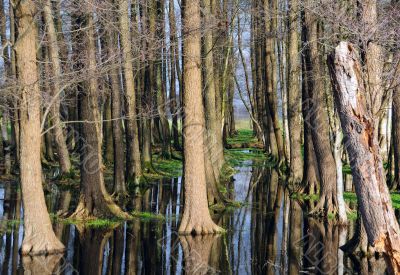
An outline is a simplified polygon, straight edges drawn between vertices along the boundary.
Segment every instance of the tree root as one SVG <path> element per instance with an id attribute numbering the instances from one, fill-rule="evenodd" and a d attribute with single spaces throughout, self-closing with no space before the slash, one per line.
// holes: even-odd
<path id="1" fill-rule="evenodd" d="M 213 222 L 205 223 L 193 223 L 189 222 L 185 225 L 181 223 L 179 230 L 179 234 L 184 235 L 199 235 L 214 234 L 218 234 L 225 233 L 225 230 L 214 223 Z"/>
<path id="2" fill-rule="evenodd" d="M 38 241 L 38 236 L 25 236 L 21 248 L 21 255 L 28 255 L 32 256 L 39 255 L 44 255 L 62 253 L 66 250 L 64 246 L 55 236 L 48 236 L 41 236 Z"/>

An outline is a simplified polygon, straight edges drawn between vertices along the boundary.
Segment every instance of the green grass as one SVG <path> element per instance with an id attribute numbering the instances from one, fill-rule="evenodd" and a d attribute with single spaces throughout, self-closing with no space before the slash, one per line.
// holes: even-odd
<path id="1" fill-rule="evenodd" d="M 133 211 L 132 214 L 132 216 L 139 218 L 143 220 L 156 220 L 163 221 L 167 218 L 161 214 L 156 214 L 149 212 L 145 212 Z"/>
<path id="2" fill-rule="evenodd" d="M 266 159 L 266 155 L 265 154 L 262 150 L 256 149 L 232 149 L 230 150 L 225 150 L 225 157 L 227 161 L 228 164 L 233 167 L 244 166 L 246 161 L 251 161 L 256 163 L 254 164 L 263 164 Z"/>
<path id="3" fill-rule="evenodd" d="M 90 220 L 86 222 L 85 221 L 85 226 L 95 228 L 108 228 L 116 226 L 119 222 L 119 221 L 104 219 L 93 219 L 95 220 Z"/>
<path id="4" fill-rule="evenodd" d="M 174 159 L 164 160 L 158 157 L 154 157 L 153 161 L 153 165 L 156 170 L 162 174 L 163 174 L 169 177 L 178 177 L 182 175 L 182 161 L 180 160 Z"/>
<path id="5" fill-rule="evenodd" d="M 255 143 L 257 142 L 257 138 L 254 136 L 253 131 L 254 130 L 246 129 L 240 129 L 242 130 L 238 130 L 238 134 L 235 136 L 227 139 L 228 144 L 236 144 L 251 143 Z"/>

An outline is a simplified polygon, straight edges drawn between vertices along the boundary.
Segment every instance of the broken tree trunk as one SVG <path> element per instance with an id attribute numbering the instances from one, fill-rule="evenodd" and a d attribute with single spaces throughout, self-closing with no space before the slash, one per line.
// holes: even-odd
<path id="1" fill-rule="evenodd" d="M 370 109 L 366 107 L 366 91 L 363 81 L 361 67 L 358 57 L 358 53 L 352 45 L 346 42 L 340 42 L 334 53 L 330 55 L 328 60 L 335 100 L 339 114 L 346 142 L 345 146 L 349 156 L 355 188 L 359 203 L 360 210 L 367 234 L 369 243 L 379 252 L 385 253 L 389 257 L 393 273 L 400 273 L 400 231 L 392 205 L 388 188 L 386 183 L 382 160 L 380 154 L 378 141 L 374 133 L 375 122 Z"/>

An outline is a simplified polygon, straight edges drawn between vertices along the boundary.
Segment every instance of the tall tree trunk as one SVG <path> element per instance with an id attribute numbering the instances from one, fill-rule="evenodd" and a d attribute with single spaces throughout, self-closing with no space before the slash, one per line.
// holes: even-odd
<path id="1" fill-rule="evenodd" d="M 178 112 L 177 105 L 176 84 L 177 66 L 179 66 L 177 60 L 179 60 L 178 51 L 177 52 L 178 42 L 176 36 L 176 28 L 175 15 L 174 2 L 173 0 L 169 0 L 169 17 L 170 39 L 170 76 L 171 74 L 170 83 L 170 110 L 172 117 L 172 129 L 173 145 L 174 149 L 179 151 L 182 150 L 179 140 Z"/>
<path id="2" fill-rule="evenodd" d="M 87 219 L 95 217 L 110 217 L 129 218 L 130 216 L 119 208 L 112 200 L 105 187 L 103 171 L 101 130 L 98 102 L 98 83 L 96 69 L 96 50 L 94 33 L 95 29 L 93 21 L 92 14 L 73 14 L 74 26 L 82 26 L 85 28 L 77 30 L 79 38 L 83 45 L 79 44 L 75 51 L 80 54 L 79 60 L 87 60 L 87 64 L 78 64 L 78 66 L 86 66 L 86 72 L 90 77 L 88 81 L 83 83 L 78 83 L 79 105 L 79 112 L 80 120 L 84 122 L 81 125 L 81 135 L 82 137 L 80 146 L 81 154 L 81 192 L 79 202 L 75 211 L 72 215 L 73 218 L 82 219 Z M 91 6 L 86 6 L 90 10 Z"/>
<path id="3" fill-rule="evenodd" d="M 18 80 L 21 86 L 20 95 L 20 104 L 19 108 L 20 116 L 20 154 L 21 158 L 20 169 L 20 175 L 22 190 L 24 213 L 24 237 L 21 249 L 23 255 L 29 254 L 33 255 L 40 254 L 58 253 L 64 250 L 64 246 L 55 236 L 45 202 L 44 193 L 42 187 L 42 170 L 40 156 L 41 137 L 40 116 L 41 95 L 39 87 L 39 81 L 38 69 L 36 61 L 36 44 L 37 26 L 35 21 L 36 9 L 36 4 L 32 1 L 24 1 L 17 4 L 16 9 L 16 21 L 19 36 L 15 47 L 18 70 Z"/>
<path id="4" fill-rule="evenodd" d="M 268 33 L 265 44 L 265 54 L 266 62 L 265 67 L 266 99 L 266 104 L 268 104 L 269 115 L 273 126 L 271 128 L 274 134 L 278 151 L 278 155 L 280 162 L 284 162 L 286 158 L 284 148 L 283 135 L 278 115 L 277 84 L 277 66 L 275 48 L 276 40 L 275 36 L 277 32 L 277 0 L 264 0 L 264 12 L 267 17 L 265 19 L 265 33 Z"/>
<path id="5" fill-rule="evenodd" d="M 184 111 L 185 115 L 183 131 L 184 137 L 184 164 L 185 198 L 184 211 L 179 229 L 179 232 L 183 234 L 198 234 L 217 233 L 223 230 L 212 221 L 208 208 L 204 156 L 204 146 L 203 133 L 205 129 L 204 110 L 202 102 L 201 61 L 200 0 L 186 0 L 184 7 L 183 23 L 184 33 L 184 94 L 183 98 L 184 102 Z"/>
<path id="6" fill-rule="evenodd" d="M 204 95 L 205 118 L 206 134 L 204 135 L 207 154 L 206 152 L 205 156 L 210 158 L 211 166 L 214 172 L 215 177 L 214 181 L 219 181 L 220 175 L 220 170 L 223 164 L 223 151 L 222 142 L 217 140 L 218 137 L 216 133 L 221 126 L 218 122 L 215 110 L 216 100 L 216 95 L 214 63 L 213 45 L 213 41 L 211 21 L 212 16 L 211 3 L 209 0 L 203 0 L 204 12 L 204 22 L 205 28 L 203 49 L 204 53 Z"/>
<path id="7" fill-rule="evenodd" d="M 142 175 L 142 169 L 141 165 L 139 143 L 137 119 L 138 119 L 136 111 L 136 99 L 134 83 L 133 66 L 132 62 L 131 35 L 129 24 L 129 18 L 128 14 L 129 8 L 129 2 L 126 0 L 119 0 L 119 21 L 121 32 L 121 45 L 123 57 L 123 65 L 125 76 L 126 102 L 126 112 L 128 117 L 126 130 L 127 140 L 127 161 L 131 161 L 132 165 L 128 163 L 128 181 L 132 180 L 136 183 L 139 183 L 139 180 Z"/>
<path id="8" fill-rule="evenodd" d="M 353 45 L 342 41 L 329 58 L 329 67 L 334 89 L 335 102 L 339 111 L 341 123 L 347 141 L 346 148 L 349 155 L 356 192 L 360 206 L 360 210 L 367 234 L 369 243 L 379 252 L 384 252 L 390 260 L 392 270 L 395 274 L 400 272 L 400 229 L 393 208 L 388 188 L 386 184 L 385 175 L 375 128 L 377 124 L 373 116 L 373 105 L 367 105 L 367 99 L 371 90 L 366 89 L 358 54 Z"/>
<path id="9" fill-rule="evenodd" d="M 301 150 L 302 131 L 301 128 L 301 103 L 302 99 L 300 89 L 300 83 L 301 61 L 299 53 L 299 32 L 298 28 L 300 7 L 298 0 L 291 0 L 290 3 L 289 26 L 288 57 L 288 83 L 288 116 L 290 148 L 290 175 L 289 182 L 296 185 L 296 184 L 301 182 L 303 178 L 303 160 Z"/>
<path id="10" fill-rule="evenodd" d="M 45 21 L 47 28 L 47 32 L 49 40 L 49 56 L 52 66 L 54 79 L 53 84 L 54 89 L 51 89 L 52 102 L 52 106 L 49 107 L 52 118 L 53 129 L 58 158 L 62 174 L 68 174 L 71 169 L 71 163 L 61 119 L 60 114 L 60 97 L 62 93 L 61 81 L 62 73 L 61 61 L 59 54 L 60 49 L 59 49 L 56 29 L 54 24 L 52 10 L 51 11 L 52 5 L 51 0 L 47 0 L 43 8 Z"/>
<path id="11" fill-rule="evenodd" d="M 305 30 L 308 44 L 307 51 L 306 63 L 307 81 L 309 93 L 309 103 L 310 107 L 308 115 L 311 123 L 310 127 L 320 178 L 320 200 L 313 212 L 316 214 L 319 212 L 324 215 L 337 212 L 336 177 L 336 172 L 335 161 L 330 147 L 328 118 L 326 108 L 326 102 L 324 96 L 324 88 L 323 72 L 318 44 L 318 24 L 317 19 L 310 11 L 306 11 L 305 16 Z"/>
<path id="12" fill-rule="evenodd" d="M 123 99 L 122 91 L 120 87 L 120 75 L 119 64 L 118 35 L 113 30 L 109 30 L 107 35 L 108 37 L 108 57 L 111 61 L 111 69 L 109 72 L 109 79 L 111 86 L 111 110 L 113 143 L 114 159 L 114 184 L 113 191 L 117 195 L 125 195 L 126 190 L 125 183 L 125 162 L 124 143 L 122 142 L 124 138 L 122 126 L 122 97 Z M 115 13 L 110 13 L 111 20 L 115 15 Z M 134 165 L 131 164 L 126 166 L 132 167 Z M 131 161 L 130 157 L 127 161 Z"/>

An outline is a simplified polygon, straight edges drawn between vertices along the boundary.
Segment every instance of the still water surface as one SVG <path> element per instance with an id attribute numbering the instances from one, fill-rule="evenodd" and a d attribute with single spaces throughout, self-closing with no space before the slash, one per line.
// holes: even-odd
<path id="1" fill-rule="evenodd" d="M 4 220 L 19 220 L 23 213 L 19 196 L 14 183 L 0 183 L 0 269 L 2 274 L 251 274 L 386 274 L 386 266 L 383 257 L 362 258 L 344 255 L 339 247 L 352 237 L 355 225 L 352 221 L 348 227 L 340 227 L 329 221 L 324 222 L 313 219 L 305 214 L 306 205 L 290 198 L 282 186 L 277 173 L 269 168 L 259 166 L 255 167 L 249 162 L 242 167 L 237 168 L 238 172 L 227 190 L 231 200 L 240 201 L 244 206 L 240 208 L 228 208 L 222 213 L 214 215 L 214 220 L 228 232 L 222 236 L 184 237 L 176 234 L 182 212 L 182 184 L 180 178 L 160 180 L 142 191 L 140 196 L 127 209 L 162 214 L 166 219 L 138 219 L 116 225 L 112 228 L 82 228 L 66 223 L 55 223 L 54 228 L 57 235 L 67 247 L 65 254 L 45 257 L 20 257 L 18 250 L 22 242 L 23 232 L 22 223 L 10 222 Z M 76 204 L 76 190 L 62 190 L 54 184 L 48 188 L 46 199 L 50 213 L 61 213 L 73 210 Z"/>

